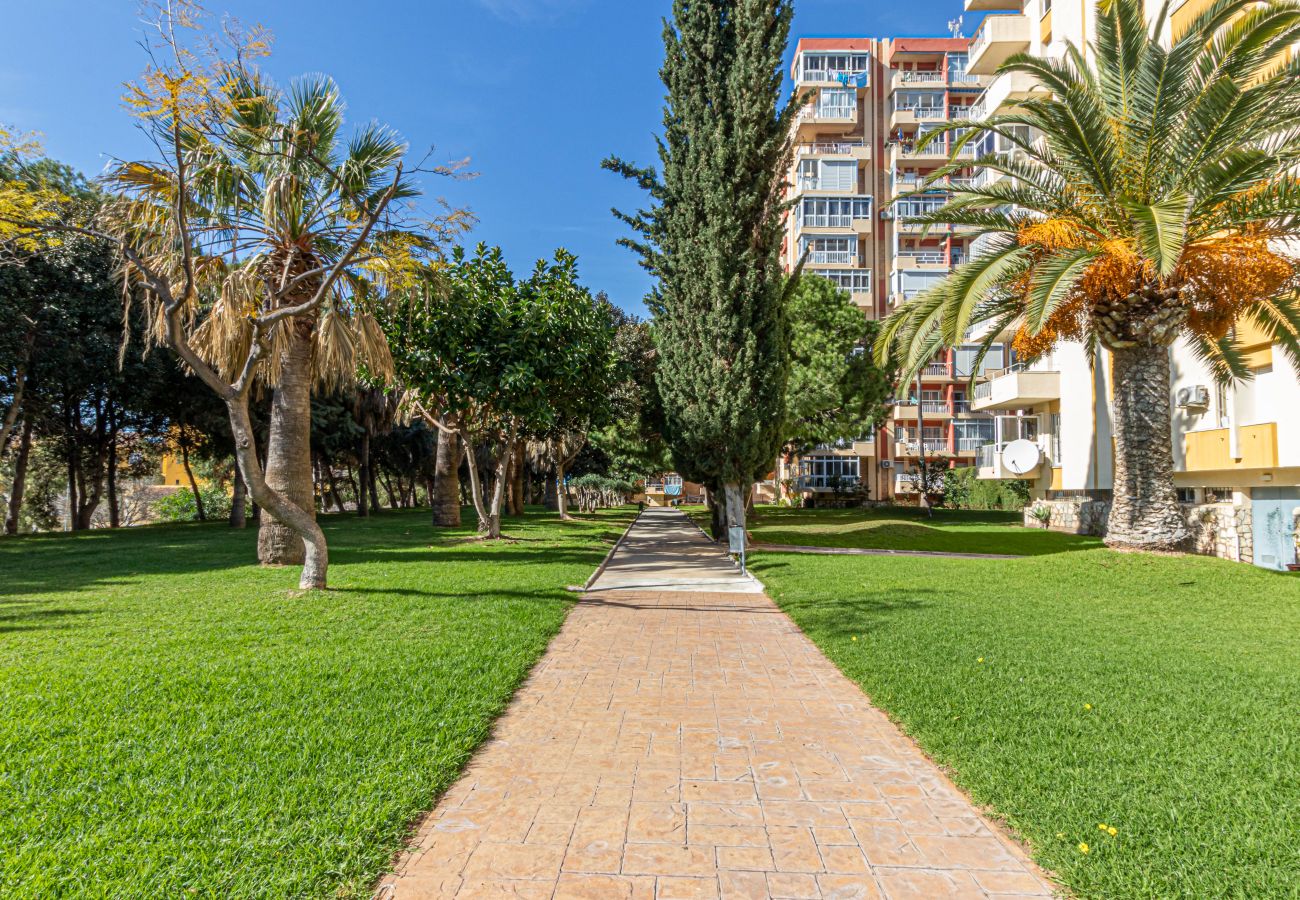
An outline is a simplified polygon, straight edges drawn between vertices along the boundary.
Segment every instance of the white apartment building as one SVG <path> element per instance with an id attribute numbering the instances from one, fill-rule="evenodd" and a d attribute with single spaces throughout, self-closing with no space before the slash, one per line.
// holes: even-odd
<path id="1" fill-rule="evenodd" d="M 1284 354 L 1250 326 L 1237 335 L 1249 352 L 1254 379 L 1232 386 L 1218 386 L 1187 345 L 1181 342 L 1172 349 L 1174 406 L 1171 424 L 1178 487 L 1200 551 L 1279 570 L 1296 561 L 1294 513 L 1300 502 L 1300 378 Z M 1102 531 L 1112 489 L 1113 456 L 1110 361 L 1104 350 L 1091 367 L 1081 345 L 1066 342 L 1030 366 L 1012 365 L 985 378 L 975 391 L 971 408 L 995 415 L 994 439 L 980 451 L 979 477 L 992 479 L 1025 478 L 1032 481 L 1031 510 L 1050 511 L 1052 527 L 1094 533 Z M 977 104 L 977 116 L 1008 109 L 1040 89 L 1027 75 L 993 73 L 1013 53 L 1061 55 L 1066 39 L 1082 47 L 1094 35 L 1096 0 L 1055 5 L 1049 0 L 966 0 L 966 10 L 988 12 L 971 41 L 968 72 L 992 78 Z M 1175 33 L 1211 0 L 1187 0 L 1173 9 L 1169 27 Z M 1025 455 L 1023 444 L 1009 454 L 1008 447 L 1019 438 L 1033 443 L 1038 453 Z M 989 141 L 977 153 L 1013 151 Z M 984 170 L 976 178 L 1001 177 Z"/>

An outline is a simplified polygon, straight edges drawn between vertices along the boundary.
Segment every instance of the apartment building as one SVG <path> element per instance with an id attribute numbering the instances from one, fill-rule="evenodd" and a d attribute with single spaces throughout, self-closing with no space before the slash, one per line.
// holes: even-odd
<path id="1" fill-rule="evenodd" d="M 1286 356 L 1263 335 L 1244 325 L 1238 337 L 1249 353 L 1254 378 L 1234 386 L 1218 386 L 1185 342 L 1172 348 L 1174 408 L 1171 422 L 1177 483 L 1199 551 L 1279 570 L 1296 561 L 1294 513 L 1300 503 L 1300 394 L 1300 380 Z M 988 374 L 975 390 L 971 408 L 994 415 L 994 439 L 980 452 L 980 478 L 1031 480 L 1033 509 L 1050 514 L 1053 527 L 1101 534 L 1113 489 L 1112 389 L 1110 360 L 1104 350 L 1091 366 L 1081 345 L 1065 342 L 1028 367 L 1016 364 Z M 993 73 L 1013 53 L 1060 55 L 1067 40 L 1081 46 L 1095 33 L 1095 0 L 1054 6 L 1050 0 L 966 0 L 966 10 L 987 12 L 971 42 L 967 71 L 991 79 L 976 105 L 976 116 L 1009 109 L 1041 88 L 1025 75 Z M 1210 1 L 1187 0 L 1173 9 L 1168 28 L 1175 34 Z M 976 153 L 1017 152 L 988 141 Z M 975 178 L 1001 177 L 985 170 Z"/>
<path id="2" fill-rule="evenodd" d="M 796 157 L 789 181 L 794 208 L 788 218 L 783 259 L 789 271 L 803 258 L 806 271 L 829 279 L 844 289 L 869 318 L 879 319 L 941 277 L 970 254 L 972 235 L 961 229 L 923 229 L 913 218 L 945 202 L 953 189 L 976 175 L 973 169 L 956 171 L 922 192 L 921 188 L 950 157 L 947 140 L 921 141 L 926 132 L 971 116 L 987 80 L 968 71 L 968 38 L 808 38 L 798 41 L 791 71 L 795 90 L 810 95 L 795 127 Z M 882 500 L 915 498 L 915 470 L 922 455 L 974 466 L 981 447 L 993 440 L 994 417 L 973 409 L 966 390 L 977 355 L 973 346 L 941 353 L 912 383 L 898 386 L 897 401 L 884 427 L 778 465 L 778 479 L 807 499 L 846 494 Z M 998 370 L 1006 366 L 999 349 L 983 365 Z"/>

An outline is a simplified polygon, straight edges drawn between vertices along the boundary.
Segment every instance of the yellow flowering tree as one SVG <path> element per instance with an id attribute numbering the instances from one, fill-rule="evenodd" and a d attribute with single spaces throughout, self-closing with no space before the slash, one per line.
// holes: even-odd
<path id="1" fill-rule="evenodd" d="M 129 314 L 145 316 L 153 339 L 169 348 L 227 403 L 240 469 L 251 497 L 269 514 L 259 538 L 259 556 L 264 563 L 302 564 L 301 588 L 326 587 L 329 549 L 316 520 L 310 449 L 310 398 L 313 387 L 352 379 L 359 370 L 381 382 L 393 372 L 387 342 L 371 314 L 390 285 L 399 283 L 466 221 L 464 212 L 449 209 L 427 222 L 416 221 L 407 201 L 419 196 L 414 170 L 404 163 L 406 146 L 393 132 L 374 123 L 344 135 L 344 105 L 335 84 L 323 75 L 301 79 L 286 90 L 277 89 L 254 65 L 268 51 L 268 34 L 226 21 L 215 37 L 202 6 L 188 0 L 173 0 L 158 7 L 146 44 L 150 62 L 141 78 L 129 85 L 126 100 L 158 151 L 155 159 L 119 163 L 103 180 L 111 193 L 97 222 L 83 231 L 114 243 L 121 253 Z M 249 414 L 250 394 L 257 383 L 272 389 L 271 428 L 263 466 Z M 453 175 L 453 168 L 423 170 Z"/>
<path id="2" fill-rule="evenodd" d="M 1000 71 L 1029 74 L 1045 88 L 1044 94 L 1022 102 L 1016 111 L 969 123 L 957 147 L 992 133 L 1017 150 L 976 160 L 1004 178 L 960 191 L 943 208 L 918 218 L 924 223 L 962 225 L 982 233 L 987 248 L 896 312 L 885 325 L 878 348 L 914 371 L 940 346 L 960 343 L 979 325 L 989 345 L 1011 334 L 1022 359 L 1040 356 L 1061 340 L 1081 341 L 1093 354 L 1099 346 L 1110 352 L 1114 371 L 1115 489 L 1107 542 L 1118 549 L 1181 549 L 1190 537 L 1173 486 L 1170 347 L 1185 338 L 1222 381 L 1249 377 L 1234 331 L 1246 321 L 1262 329 L 1300 364 L 1300 304 L 1297 300 L 1297 261 L 1287 249 L 1300 234 L 1300 182 L 1294 174 L 1300 159 L 1300 62 L 1287 51 L 1300 37 L 1300 7 L 1290 3 L 1216 0 L 1173 40 L 1162 43 L 1169 4 L 1147 20 L 1143 0 L 1101 0 L 1091 53 L 1069 45 L 1062 60 L 1015 56 Z M 967 164 L 954 161 L 940 176 Z"/>

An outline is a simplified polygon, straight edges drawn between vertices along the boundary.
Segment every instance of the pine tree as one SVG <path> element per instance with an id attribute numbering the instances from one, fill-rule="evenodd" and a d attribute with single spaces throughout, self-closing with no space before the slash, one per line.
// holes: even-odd
<path id="1" fill-rule="evenodd" d="M 792 157 L 791 131 L 799 98 L 782 101 L 782 62 L 793 14 L 791 0 L 674 0 L 673 20 L 664 25 L 665 61 L 661 74 L 668 91 L 659 150 L 662 173 L 610 158 L 604 166 L 635 181 L 652 196 L 651 207 L 634 215 L 614 213 L 640 235 L 620 242 L 635 250 L 658 281 L 650 301 L 660 359 L 657 379 L 666 417 L 664 435 L 679 473 L 725 492 L 729 523 L 744 526 L 745 495 L 751 483 L 769 470 L 782 444 L 790 344 L 785 321 L 786 282 L 779 267 L 784 178 Z"/>

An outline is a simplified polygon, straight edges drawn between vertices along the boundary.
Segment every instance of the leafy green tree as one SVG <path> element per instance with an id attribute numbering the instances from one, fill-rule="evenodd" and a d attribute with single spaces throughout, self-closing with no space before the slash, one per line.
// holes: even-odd
<path id="1" fill-rule="evenodd" d="M 518 286 L 499 249 L 480 243 L 472 256 L 456 247 L 445 270 L 422 282 L 416 302 L 390 312 L 383 320 L 399 380 L 406 390 L 405 406 L 432 427 L 455 435 L 463 446 L 470 483 L 470 493 L 481 533 L 492 539 L 500 537 L 501 509 L 512 451 L 520 434 L 545 425 L 548 413 L 543 376 L 551 335 L 537 316 L 531 293 Z M 492 498 L 485 503 L 478 449 L 490 450 L 495 460 Z"/>
<path id="2" fill-rule="evenodd" d="M 743 527 L 747 490 L 773 463 L 783 440 L 789 349 L 784 310 L 786 284 L 780 269 L 784 175 L 791 161 L 791 131 L 802 97 L 782 99 L 783 59 L 793 13 L 790 0 L 674 0 L 672 21 L 663 29 L 666 57 L 661 74 L 668 91 L 659 150 L 662 173 L 610 158 L 604 166 L 636 181 L 651 194 L 652 206 L 632 216 L 615 213 L 639 235 L 623 243 L 637 251 L 659 282 L 651 300 L 659 358 L 658 382 L 664 410 L 664 433 L 678 472 L 725 492 L 729 522 Z"/>
<path id="3" fill-rule="evenodd" d="M 892 391 L 893 373 L 877 365 L 873 360 L 874 346 L 880 327 L 852 303 L 850 296 L 824 277 L 801 275 L 789 298 L 788 316 L 791 339 L 791 368 L 786 430 L 786 453 L 801 454 L 817 446 L 861 438 L 887 414 L 886 401 Z"/>
<path id="4" fill-rule="evenodd" d="M 618 380 L 618 359 L 614 346 L 615 326 L 607 299 L 603 304 L 578 283 L 577 257 L 561 248 L 550 262 L 539 260 L 527 286 L 540 327 L 555 338 L 540 368 L 549 408 L 543 419 L 544 431 L 537 435 L 550 443 L 560 518 L 568 519 L 567 492 L 564 488 L 567 468 L 586 444 L 591 431 L 608 423 L 612 412 L 611 397 Z"/>
<path id="5" fill-rule="evenodd" d="M 611 417 L 607 425 L 592 432 L 591 442 L 605 457 L 609 473 L 628 479 L 671 470 L 671 458 L 663 438 L 663 410 L 656 381 L 658 358 L 652 326 L 608 303 L 607 310 L 615 329 L 613 347 L 617 362 L 616 382 L 610 395 Z"/>
<path id="6" fill-rule="evenodd" d="M 1249 377 L 1234 329 L 1249 324 L 1263 331 L 1300 365 L 1300 303 L 1294 286 L 1298 265 L 1291 249 L 1300 234 L 1300 130 L 1300 60 L 1291 49 L 1300 38 L 1300 8 L 1291 3 L 1215 0 L 1164 47 L 1168 3 L 1148 22 L 1144 0 L 1100 0 L 1092 46 L 1068 46 L 1061 60 L 1018 55 L 1006 61 L 1001 72 L 1027 75 L 1047 89 L 1008 113 L 962 124 L 961 148 L 982 135 L 995 134 L 1017 151 L 976 160 L 1005 179 L 958 192 L 947 206 L 914 219 L 922 224 L 972 226 L 987 248 L 891 317 L 878 345 L 913 372 L 942 344 L 958 345 L 979 325 L 988 345 L 1014 332 L 1014 347 L 1028 360 L 1046 353 L 1060 340 L 1080 341 L 1092 352 L 1104 347 L 1113 362 L 1115 459 L 1114 494 L 1106 543 L 1119 549 L 1183 549 L 1190 535 L 1174 486 L 1171 426 L 1171 345 L 1183 338 L 1223 380 Z"/>

